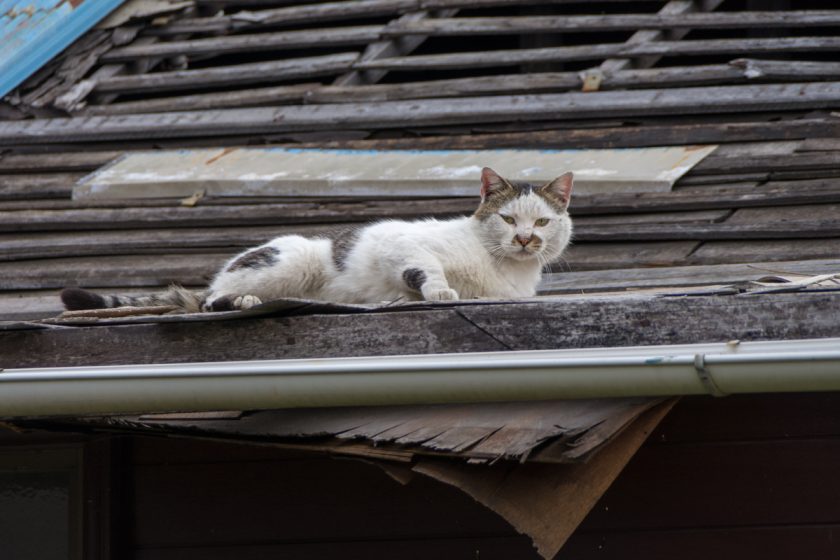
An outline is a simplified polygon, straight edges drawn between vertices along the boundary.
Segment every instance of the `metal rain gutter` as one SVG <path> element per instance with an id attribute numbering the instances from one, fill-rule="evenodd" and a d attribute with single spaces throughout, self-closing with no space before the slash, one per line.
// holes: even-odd
<path id="1" fill-rule="evenodd" d="M 840 339 L 832 339 L 565 350 L 523 351 L 376 357 L 60 368 L 9 369 L 0 373 L 0 417 L 73 415 L 141 412 L 274 409 L 281 408 L 391 405 L 677 395 L 829 391 L 840 391 Z"/>

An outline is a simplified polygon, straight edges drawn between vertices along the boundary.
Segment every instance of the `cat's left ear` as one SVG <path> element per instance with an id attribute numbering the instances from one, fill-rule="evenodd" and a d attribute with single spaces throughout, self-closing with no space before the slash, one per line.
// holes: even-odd
<path id="1" fill-rule="evenodd" d="M 564 209 L 568 207 L 573 186 L 573 172 L 566 172 L 541 188 L 545 192 L 554 198 L 560 201 Z"/>

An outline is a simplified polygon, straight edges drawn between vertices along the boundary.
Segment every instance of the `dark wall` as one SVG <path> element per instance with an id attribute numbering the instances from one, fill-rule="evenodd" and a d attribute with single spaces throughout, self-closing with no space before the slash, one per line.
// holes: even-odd
<path id="1" fill-rule="evenodd" d="M 55 440 L 54 436 L 2 432 L 0 446 L 38 448 L 80 444 L 86 447 L 85 499 L 87 504 L 85 539 L 89 544 L 85 560 L 125 559 L 154 560 L 192 559 L 217 560 L 364 558 L 537 560 L 529 539 L 518 534 L 500 518 L 455 489 L 418 476 L 403 486 L 376 466 L 360 461 L 296 454 L 272 448 L 171 438 L 97 436 L 94 440 Z M 714 560 L 840 558 L 840 394 L 684 398 L 647 441 L 559 554 L 557 560 L 681 559 Z"/>
<path id="2" fill-rule="evenodd" d="M 417 476 L 405 487 L 385 474 L 380 468 L 359 461 L 289 456 L 272 449 L 171 440 L 140 439 L 132 442 L 133 473 L 130 478 L 134 504 L 130 535 L 136 558 L 143 560 L 169 560 L 191 558 L 210 560 L 373 558 L 391 559 L 450 558 L 488 559 L 537 558 L 528 539 L 519 535 L 500 518 L 450 487 Z"/>
<path id="3" fill-rule="evenodd" d="M 816 395 L 775 395 L 684 399 L 664 421 L 607 492 L 557 558 L 565 560 L 646 558 L 692 560 L 840 558 L 840 396 L 833 394 Z"/>

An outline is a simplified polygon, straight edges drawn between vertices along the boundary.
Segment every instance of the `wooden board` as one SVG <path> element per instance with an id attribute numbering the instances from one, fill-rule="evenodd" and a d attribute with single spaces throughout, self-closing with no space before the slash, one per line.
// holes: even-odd
<path id="1" fill-rule="evenodd" d="M 187 254 L 143 256 L 120 256 L 61 258 L 20 262 L 0 262 L 0 290 L 16 290 L 62 288 L 74 285 L 92 287 L 96 286 L 112 288 L 147 286 L 163 287 L 173 282 L 186 285 L 206 285 L 212 276 L 231 255 L 232 253 L 216 253 L 195 255 Z"/>
<path id="2" fill-rule="evenodd" d="M 319 228 L 315 226 L 300 226 L 293 228 L 281 226 L 267 226 L 250 228 L 164 229 L 87 232 L 35 233 L 26 235 L 14 234 L 0 235 L 0 261 L 22 261 L 30 259 L 62 258 L 92 256 L 153 254 L 174 257 L 180 253 L 227 253 L 231 256 L 245 248 L 260 245 L 279 235 L 288 235 L 292 233 L 309 234 L 327 233 L 329 228 Z"/>
<path id="3" fill-rule="evenodd" d="M 349 69 L 357 56 L 353 51 L 335 54 L 275 61 L 259 62 L 194 70 L 183 70 L 136 75 L 118 76 L 103 79 L 97 82 L 95 89 L 96 93 L 128 93 L 151 92 L 241 84 L 276 82 L 292 79 L 304 79 L 338 74 Z"/>
<path id="4" fill-rule="evenodd" d="M 726 223 L 739 224 L 759 224 L 799 222 L 808 220 L 819 221 L 828 221 L 837 216 L 840 209 L 840 204 L 835 203 L 831 204 L 784 206 L 776 206 L 764 208 L 747 208 L 737 210 Z"/>
<path id="5" fill-rule="evenodd" d="M 840 26 L 840 13 L 833 10 L 802 10 L 798 11 L 763 11 L 669 14 L 634 14 L 539 16 L 475 17 L 444 18 L 406 23 L 395 22 L 387 26 L 383 33 L 387 36 L 419 35 L 438 36 L 462 36 L 512 34 L 598 32 L 617 30 L 651 29 L 656 30 L 681 28 L 702 29 L 783 28 L 792 26 L 801 27 L 825 27 Z"/>
<path id="6" fill-rule="evenodd" d="M 633 44 L 617 43 L 493 51 L 420 55 L 354 63 L 354 69 L 385 69 L 393 71 L 405 71 L 500 67 L 513 66 L 529 62 L 566 62 L 596 60 L 606 58 L 628 58 L 651 55 L 664 56 L 750 55 L 761 54 L 809 52 L 830 52 L 840 50 L 840 40 L 834 37 L 795 37 L 789 38 L 755 39 L 723 39 L 668 41 L 659 41 Z"/>
<path id="7" fill-rule="evenodd" d="M 565 272 L 545 275 L 540 285 L 540 292 L 544 294 L 565 293 L 589 293 L 601 291 L 647 288 L 669 286 L 689 286 L 735 284 L 758 280 L 770 276 L 803 277 L 840 272 L 840 259 L 825 260 L 764 262 L 719 265 L 618 269 L 613 269 L 585 272 Z"/>
<path id="8" fill-rule="evenodd" d="M 820 237 L 817 235 L 812 238 L 804 239 L 785 239 L 737 241 L 712 241 L 703 243 L 689 258 L 688 262 L 693 264 L 740 263 L 750 261 L 766 261 L 803 259 L 833 259 L 840 253 L 840 239 Z"/>
<path id="9" fill-rule="evenodd" d="M 57 198 L 70 198 L 73 186 L 84 174 L 43 174 L 37 173 L 22 175 L 0 175 L 0 200 L 40 199 Z"/>
<path id="10" fill-rule="evenodd" d="M 652 241 L 632 243 L 619 242 L 611 243 L 576 243 L 570 246 L 563 255 L 562 259 L 554 268 L 557 272 L 571 271 L 642 267 L 676 266 L 685 263 L 687 258 L 698 245 L 698 241 Z"/>
<path id="11" fill-rule="evenodd" d="M 236 35 L 197 39 L 160 42 L 144 45 L 133 45 L 112 49 L 103 55 L 100 59 L 106 62 L 125 62 L 143 58 L 177 56 L 215 55 L 247 52 L 276 51 L 301 48 L 358 45 L 364 45 L 379 39 L 383 26 L 369 25 L 371 26 L 356 26 Z"/>
<path id="12" fill-rule="evenodd" d="M 379 313 L 295 316 L 241 321 L 178 322 L 100 327 L 8 330 L 0 332 L 6 366 L 12 368 L 133 363 L 148 363 L 148 341 L 155 341 L 155 362 L 220 361 L 345 356 L 397 355 L 523 349 L 549 349 L 708 342 L 734 340 L 767 340 L 840 336 L 840 320 L 835 310 L 840 295 L 834 292 L 737 296 L 654 298 L 640 296 L 619 298 L 545 298 L 537 302 L 487 304 L 466 302 L 422 310 L 390 310 Z M 51 352 L 33 352 L 32 348 L 50 348 Z"/>
<path id="13" fill-rule="evenodd" d="M 474 130 L 469 135 L 432 135 L 421 137 L 321 142 L 317 145 L 303 143 L 303 147 L 349 148 L 356 149 L 458 149 L 513 148 L 604 148 L 676 145 L 684 145 L 701 142 L 721 144 L 734 142 L 797 139 L 840 134 L 840 118 L 818 118 L 772 122 L 763 122 L 758 116 L 755 121 L 739 122 L 704 122 L 650 123 L 642 125 L 617 126 L 613 123 L 603 124 L 591 128 L 555 123 L 546 129 L 523 132 L 483 131 Z"/>
<path id="14" fill-rule="evenodd" d="M 781 109 L 789 111 L 833 107 L 840 103 L 840 82 L 753 85 L 634 91 L 483 97 L 480 103 L 472 99 L 453 99 L 381 102 L 373 106 L 362 104 L 331 104 L 296 107 L 236 109 L 149 115 L 128 115 L 71 119 L 41 119 L 24 121 L 0 122 L 0 145 L 89 141 L 104 141 L 142 137 L 146 139 L 209 136 L 217 138 L 224 135 L 273 133 L 300 131 L 394 128 L 481 123 L 545 120 L 546 114 L 557 120 L 651 115 L 754 112 Z"/>

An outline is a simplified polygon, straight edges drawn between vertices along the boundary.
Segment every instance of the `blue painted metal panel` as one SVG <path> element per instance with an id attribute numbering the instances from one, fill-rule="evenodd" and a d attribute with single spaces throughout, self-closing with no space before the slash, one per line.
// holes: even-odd
<path id="1" fill-rule="evenodd" d="M 0 0 L 0 97 L 4 96 L 120 5 L 125 0 Z"/>

